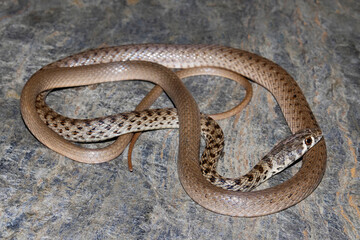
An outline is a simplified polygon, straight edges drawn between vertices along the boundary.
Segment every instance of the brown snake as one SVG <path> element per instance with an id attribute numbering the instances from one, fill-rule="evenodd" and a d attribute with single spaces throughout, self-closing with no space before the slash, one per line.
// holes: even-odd
<path id="1" fill-rule="evenodd" d="M 87 85 L 102 82 L 130 79 L 134 78 L 148 80 L 160 85 L 173 101 L 178 110 L 180 126 L 180 137 L 178 167 L 178 174 L 184 189 L 192 199 L 204 207 L 218 213 L 234 216 L 260 216 L 280 211 L 297 203 L 310 194 L 317 186 L 321 180 L 325 170 L 326 160 L 326 148 L 324 138 L 303 156 L 303 164 L 298 173 L 289 180 L 277 186 L 265 190 L 250 192 L 231 192 L 217 187 L 208 182 L 202 175 L 198 162 L 200 133 L 199 114 L 197 107 L 193 99 L 181 82 L 174 78 L 171 71 L 154 64 L 145 63 L 136 61 L 146 61 L 155 62 L 170 68 L 213 67 L 219 67 L 236 72 L 267 88 L 274 96 L 278 103 L 292 132 L 308 129 L 320 129 L 300 89 L 290 75 L 279 66 L 270 61 L 251 53 L 226 47 L 197 45 L 152 45 L 134 45 L 99 49 L 89 51 L 72 56 L 47 67 L 35 73 L 24 87 L 21 98 L 21 110 L 25 122 L 33 134 L 48 147 L 77 161 L 94 163 L 111 159 L 119 155 L 115 147 L 93 150 L 85 150 L 65 140 L 52 131 L 41 120 L 35 109 L 36 96 L 40 93 L 54 88 Z M 123 147 L 126 141 L 116 141 L 114 145 Z M 135 60 L 132 64 L 117 61 Z M 118 73 L 122 74 L 120 79 Z"/>

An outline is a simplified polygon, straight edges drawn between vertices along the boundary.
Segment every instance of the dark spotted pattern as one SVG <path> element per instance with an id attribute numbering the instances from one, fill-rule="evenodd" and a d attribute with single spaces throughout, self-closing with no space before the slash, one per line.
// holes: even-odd
<path id="1" fill-rule="evenodd" d="M 205 115 L 201 115 L 201 132 L 205 140 L 206 145 L 200 160 L 200 164 L 202 172 L 206 179 L 215 185 L 233 191 L 249 191 L 294 162 L 302 156 L 310 146 L 309 142 L 317 142 L 321 139 L 314 139 L 311 131 L 304 131 L 289 137 L 278 144 L 250 171 L 244 176 L 237 178 L 227 178 L 220 175 L 216 172 L 217 164 L 218 160 L 222 155 L 224 144 L 223 132 L 218 124 L 212 119 Z M 105 118 L 101 118 L 81 120 L 66 118 L 58 114 L 46 105 L 44 100 L 47 93 L 43 93 L 37 96 L 36 107 L 41 119 L 51 128 L 60 135 L 68 140 L 80 142 L 88 142 L 101 141 L 112 138 L 131 132 L 170 128 L 178 128 L 178 121 L 177 114 L 175 109 L 158 109 L 123 113 Z"/>

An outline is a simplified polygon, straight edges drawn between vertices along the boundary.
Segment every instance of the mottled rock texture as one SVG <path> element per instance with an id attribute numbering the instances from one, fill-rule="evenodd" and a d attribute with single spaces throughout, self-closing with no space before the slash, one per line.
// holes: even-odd
<path id="1" fill-rule="evenodd" d="M 360 84 L 359 52 L 360 46 L 360 1 L 353 0 L 303 1 L 232 1 L 228 0 L 192 1 L 148 1 L 132 0 L 124 1 L 78 0 L 1 0 L 0 5 L 0 147 L 0 238 L 9 239 L 268 239 L 360 239 L 360 184 L 359 180 Z M 317 189 L 306 199 L 297 205 L 279 213 L 263 217 L 248 219 L 223 216 L 206 210 L 192 201 L 181 187 L 177 174 L 178 134 L 176 130 L 165 130 L 145 133 L 141 136 L 134 153 L 134 172 L 127 171 L 126 156 L 121 156 L 111 162 L 95 165 L 82 164 L 63 157 L 47 148 L 34 138 L 23 123 L 20 113 L 19 100 L 22 88 L 31 75 L 50 62 L 86 49 L 131 43 L 219 44 L 239 48 L 257 53 L 278 63 L 294 77 L 302 89 L 324 133 L 328 151 L 328 162 L 325 176 Z M 272 95 L 261 87 L 254 84 L 254 96 L 249 106 L 238 116 L 220 122 L 226 136 L 225 158 L 220 162 L 219 171 L 229 177 L 244 173 L 279 141 L 291 134 Z M 56 91 L 48 99 L 52 107 L 69 116 L 93 117 L 132 109 L 151 88 L 151 84 L 139 81 L 135 83 L 116 83 Z M 231 81 L 218 78 L 201 77 L 184 80 L 194 95 L 203 113 L 218 112 L 235 106 L 244 95 L 244 90 Z M 272 186 L 291 177 L 299 169 L 300 163 L 266 183 L 264 187 Z M 173 106 L 164 94 L 156 103 L 156 107 Z"/>

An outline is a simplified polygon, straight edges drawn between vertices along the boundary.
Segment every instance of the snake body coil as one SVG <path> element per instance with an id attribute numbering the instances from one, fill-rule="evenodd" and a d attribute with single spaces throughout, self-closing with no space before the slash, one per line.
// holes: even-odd
<path id="1" fill-rule="evenodd" d="M 325 170 L 326 158 L 326 142 L 322 139 L 304 155 L 302 167 L 294 177 L 280 185 L 264 190 L 252 192 L 230 192 L 212 185 L 202 175 L 198 162 L 200 129 L 199 114 L 197 107 L 193 99 L 184 86 L 174 77 L 172 72 L 156 64 L 143 63 L 138 61 L 145 61 L 157 63 L 170 68 L 213 67 L 218 67 L 230 70 L 240 74 L 267 88 L 274 96 L 278 103 L 292 132 L 305 132 L 309 129 L 320 129 L 300 89 L 290 75 L 279 66 L 270 61 L 251 53 L 235 49 L 217 46 L 191 45 L 148 45 L 133 45 L 92 50 L 69 57 L 48 66 L 33 75 L 24 88 L 21 98 L 21 110 L 25 122 L 36 137 L 50 148 L 75 160 L 94 163 L 111 159 L 117 156 L 117 151 L 115 147 L 104 149 L 87 151 L 72 144 L 63 139 L 50 130 L 41 120 L 36 111 L 35 105 L 36 97 L 40 93 L 54 88 L 85 85 L 108 81 L 112 81 L 137 78 L 151 81 L 161 86 L 167 93 L 173 101 L 178 110 L 180 126 L 180 136 L 178 169 L 179 177 L 184 188 L 191 198 L 202 206 L 215 212 L 235 216 L 259 216 L 276 212 L 298 203 L 312 192 L 317 186 L 321 180 Z M 117 142 L 117 146 L 123 146 L 127 140 Z M 122 61 L 136 61 L 131 64 Z"/>

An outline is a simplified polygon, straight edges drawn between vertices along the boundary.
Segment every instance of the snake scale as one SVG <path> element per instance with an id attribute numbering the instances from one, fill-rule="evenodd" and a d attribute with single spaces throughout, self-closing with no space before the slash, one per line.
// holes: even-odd
<path id="1" fill-rule="evenodd" d="M 91 50 L 66 58 L 46 67 L 34 74 L 24 87 L 21 98 L 21 109 L 24 121 L 33 134 L 48 147 L 68 157 L 78 161 L 92 163 L 107 161 L 117 156 L 119 152 L 128 142 L 131 136 L 120 138 L 112 145 L 104 149 L 86 150 L 71 143 L 56 134 L 40 119 L 35 106 L 36 98 L 39 93 L 56 88 L 86 85 L 108 81 L 129 80 L 135 78 L 153 82 L 161 86 L 172 100 L 177 108 L 179 120 L 179 145 L 178 174 L 183 187 L 190 197 L 202 206 L 215 212 L 228 215 L 249 217 L 265 215 L 279 211 L 296 204 L 310 194 L 317 186 L 321 180 L 325 170 L 326 160 L 326 146 L 319 127 L 301 90 L 289 74 L 275 63 L 254 54 L 237 49 L 219 46 L 195 45 L 169 45 L 146 44 L 142 45 L 132 45 Z M 265 190 L 250 192 L 232 192 L 215 186 L 204 178 L 199 163 L 200 115 L 197 106 L 189 92 L 169 68 L 192 68 L 195 67 L 217 67 L 226 69 L 242 75 L 267 88 L 273 95 L 277 101 L 292 132 L 306 135 L 304 144 L 307 145 L 309 130 L 311 135 L 322 139 L 303 156 L 303 165 L 297 174 L 287 181 L 277 186 Z"/>

